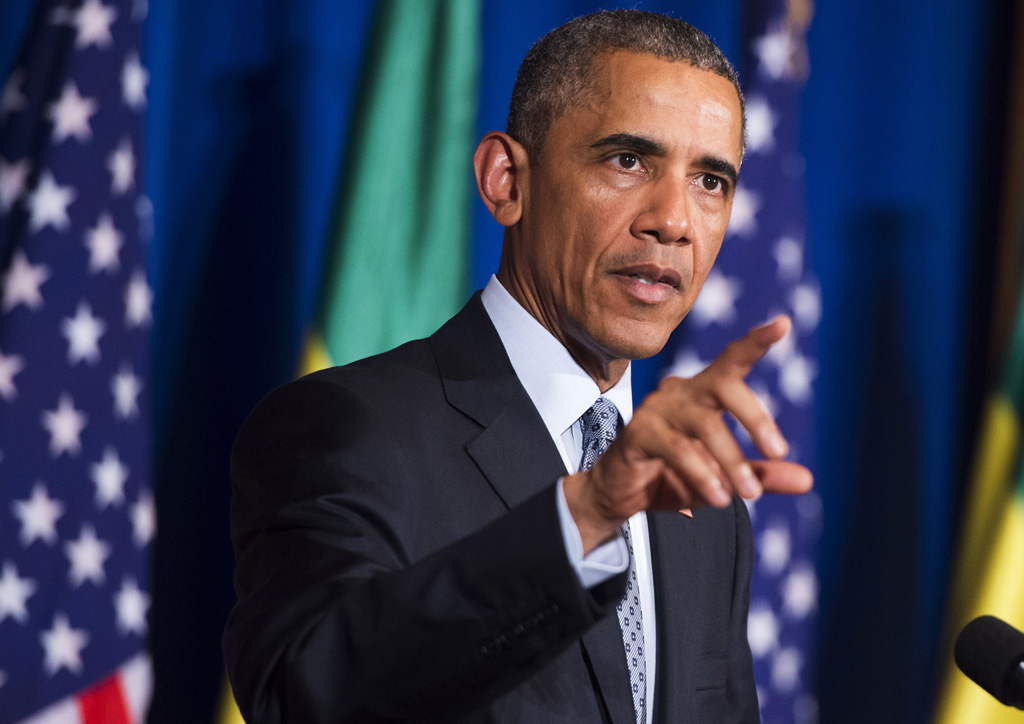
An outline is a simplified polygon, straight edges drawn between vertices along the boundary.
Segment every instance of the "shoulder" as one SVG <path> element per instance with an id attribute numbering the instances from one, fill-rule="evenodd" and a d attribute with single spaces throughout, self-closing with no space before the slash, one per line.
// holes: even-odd
<path id="1" fill-rule="evenodd" d="M 304 445 L 352 438 L 354 432 L 367 430 L 377 424 L 385 424 L 395 411 L 425 398 L 436 398 L 440 393 L 441 385 L 435 363 L 426 340 L 416 340 L 385 353 L 343 366 L 327 368 L 277 387 L 260 400 L 245 420 L 236 439 L 235 455 L 257 452 L 271 441 L 278 447 L 282 442 Z"/>

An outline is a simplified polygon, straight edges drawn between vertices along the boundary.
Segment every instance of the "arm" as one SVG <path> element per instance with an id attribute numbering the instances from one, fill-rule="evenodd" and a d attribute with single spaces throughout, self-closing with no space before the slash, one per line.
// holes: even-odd
<path id="1" fill-rule="evenodd" d="M 621 592 L 621 578 L 589 592 L 581 587 L 565 555 L 555 506 L 554 485 L 512 511 L 481 511 L 479 530 L 427 553 L 414 541 L 418 527 L 442 525 L 413 478 L 415 460 L 396 447 L 394 420 L 384 420 L 364 396 L 322 377 L 305 379 L 274 392 L 256 408 L 240 433 L 233 456 L 232 536 L 235 545 L 237 602 L 223 638 L 229 673 L 243 714 L 249 722 L 387 721 L 391 720 L 452 721 L 509 690 L 563 650 L 610 609 Z"/>

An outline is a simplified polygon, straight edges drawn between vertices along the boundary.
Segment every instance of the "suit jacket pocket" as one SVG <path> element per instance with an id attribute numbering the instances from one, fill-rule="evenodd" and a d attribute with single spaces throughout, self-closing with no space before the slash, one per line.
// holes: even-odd
<path id="1" fill-rule="evenodd" d="M 723 653 L 706 653 L 701 656 L 695 669 L 694 682 L 695 690 L 700 691 L 714 689 L 725 689 L 727 680 L 728 654 Z"/>

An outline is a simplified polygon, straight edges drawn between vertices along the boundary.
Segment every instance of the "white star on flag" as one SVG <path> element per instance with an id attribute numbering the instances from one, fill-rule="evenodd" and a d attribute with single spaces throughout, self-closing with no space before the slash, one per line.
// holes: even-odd
<path id="1" fill-rule="evenodd" d="M 132 53 L 127 56 L 123 69 L 121 77 L 123 101 L 134 110 L 143 110 L 147 105 L 146 90 L 149 80 L 149 72 L 141 63 L 138 53 Z"/>
<path id="2" fill-rule="evenodd" d="M 678 355 L 669 372 L 669 375 L 684 378 L 691 378 L 705 369 L 710 363 L 701 359 L 693 349 L 686 348 Z"/>
<path id="3" fill-rule="evenodd" d="M 132 15 L 133 19 L 140 22 L 146 18 L 148 14 L 148 0 L 133 0 Z"/>
<path id="4" fill-rule="evenodd" d="M 770 106 L 764 96 L 758 95 L 749 99 L 746 105 L 747 152 L 754 153 L 774 148 L 774 133 L 778 122 L 773 113 Z"/>
<path id="5" fill-rule="evenodd" d="M 29 159 L 25 158 L 17 162 L 9 162 L 4 157 L 0 155 L 0 213 L 5 213 L 10 211 L 14 204 L 25 192 L 28 176 L 31 170 L 31 163 Z"/>
<path id="6" fill-rule="evenodd" d="M 130 137 L 122 139 L 116 149 L 107 156 L 107 168 L 111 174 L 111 193 L 116 196 L 125 195 L 134 185 L 134 178 L 136 163 Z"/>
<path id="7" fill-rule="evenodd" d="M 96 504 L 98 509 L 103 510 L 111 505 L 118 507 L 124 502 L 124 487 L 129 475 L 129 469 L 123 464 L 114 448 L 108 446 L 104 451 L 102 461 L 91 464 L 90 475 L 96 487 Z"/>
<path id="8" fill-rule="evenodd" d="M 766 354 L 764 359 L 781 368 L 786 362 L 798 354 L 796 343 L 796 335 L 792 329 L 791 331 L 773 345 Z"/>
<path id="9" fill-rule="evenodd" d="M 812 565 L 802 564 L 789 573 L 782 587 L 784 610 L 788 616 L 798 619 L 805 618 L 816 606 L 818 591 L 818 585 L 816 575 Z"/>
<path id="10" fill-rule="evenodd" d="M 759 541 L 759 548 L 761 556 L 761 568 L 772 574 L 778 574 L 786 567 L 790 559 L 791 545 L 789 528 L 784 525 L 772 525 L 764 530 Z"/>
<path id="11" fill-rule="evenodd" d="M 791 402 L 795 404 L 805 404 L 811 401 L 812 395 L 812 383 L 817 374 L 817 365 L 809 358 L 796 354 L 784 362 L 780 369 L 779 386 L 784 396 Z"/>
<path id="12" fill-rule="evenodd" d="M 142 388 L 142 380 L 132 372 L 130 368 L 123 367 L 112 379 L 111 388 L 114 398 L 114 411 L 117 418 L 123 420 L 132 419 L 139 413 L 138 398 Z"/>
<path id="13" fill-rule="evenodd" d="M 132 523 L 134 541 L 139 548 L 143 548 L 151 542 L 156 532 L 156 519 L 154 499 L 151 493 L 147 490 L 142 493 L 137 502 L 130 506 L 130 516 Z"/>
<path id="14" fill-rule="evenodd" d="M 93 316 L 90 305 L 82 300 L 78 305 L 75 317 L 64 319 L 62 325 L 62 333 L 68 341 L 68 363 L 73 366 L 83 360 L 92 366 L 100 360 L 99 339 L 105 333 L 106 325 L 102 319 Z"/>
<path id="15" fill-rule="evenodd" d="M 42 416 L 42 425 L 50 434 L 49 449 L 51 456 L 55 458 L 66 452 L 73 456 L 78 454 L 82 448 L 80 437 L 82 431 L 87 424 L 87 416 L 75 408 L 72 398 L 64 392 L 60 397 L 57 409 L 52 411 L 43 411 Z"/>
<path id="16" fill-rule="evenodd" d="M 754 51 L 759 61 L 761 70 L 774 80 L 780 80 L 787 75 L 790 68 L 791 58 L 794 49 L 790 33 L 784 28 L 775 31 L 755 40 L 753 44 Z"/>
<path id="17" fill-rule="evenodd" d="M 71 224 L 67 208 L 77 197 L 75 190 L 70 186 L 62 186 L 58 185 L 52 173 L 48 169 L 42 175 L 35 191 L 29 196 L 28 203 L 30 214 L 29 228 L 32 233 L 36 233 L 51 224 L 57 231 L 63 231 Z"/>
<path id="18" fill-rule="evenodd" d="M 13 255 L 11 265 L 4 277 L 3 292 L 3 311 L 7 312 L 13 309 L 19 304 L 23 304 L 32 310 L 38 310 L 43 304 L 43 298 L 40 289 L 41 285 L 50 278 L 50 271 L 48 267 L 42 264 L 32 266 L 23 250 L 19 249 Z"/>
<path id="19" fill-rule="evenodd" d="M 25 363 L 23 357 L 16 355 L 4 355 L 0 349 L 0 397 L 7 401 L 11 401 L 15 399 L 17 395 L 17 389 L 14 383 L 14 377 L 24 369 Z"/>
<path id="20" fill-rule="evenodd" d="M 139 269 L 133 275 L 125 291 L 126 314 L 125 319 L 126 325 L 130 327 L 140 327 L 148 324 L 152 319 L 151 307 L 153 299 L 153 294 L 147 283 L 143 272 Z"/>
<path id="21" fill-rule="evenodd" d="M 698 326 L 706 326 L 712 323 L 723 324 L 728 324 L 735 320 L 736 312 L 735 304 L 742 291 L 742 284 L 739 279 L 727 277 L 714 269 L 708 276 L 703 287 L 690 312 L 690 316 Z"/>
<path id="22" fill-rule="evenodd" d="M 761 206 L 760 197 L 742 185 L 738 185 L 734 193 L 732 208 L 726 234 L 732 234 L 744 237 L 749 237 L 757 231 L 757 214 Z"/>
<path id="23" fill-rule="evenodd" d="M 751 605 L 748 617 L 748 638 L 752 653 L 755 658 L 760 659 L 767 655 L 778 646 L 779 624 L 775 614 L 770 607 L 763 603 Z"/>
<path id="24" fill-rule="evenodd" d="M 797 649 L 790 647 L 781 650 L 775 653 L 772 663 L 772 684 L 779 692 L 790 692 L 800 684 L 800 670 L 803 664 L 801 652 Z"/>
<path id="25" fill-rule="evenodd" d="M 16 566 L 9 561 L 5 561 L 0 579 L 0 624 L 5 618 L 10 617 L 20 624 L 25 624 L 28 620 L 27 600 L 37 591 L 37 584 L 29 578 L 19 578 Z"/>
<path id="26" fill-rule="evenodd" d="M 792 291 L 790 297 L 790 304 L 792 308 L 795 322 L 802 330 L 811 331 L 817 327 L 822 314 L 820 292 L 817 287 L 809 284 L 803 284 L 795 287 Z"/>
<path id="27" fill-rule="evenodd" d="M 57 540 L 56 522 L 64 514 L 64 505 L 58 500 L 50 498 L 44 484 L 36 482 L 33 487 L 32 494 L 28 500 L 14 500 L 12 504 L 13 515 L 21 521 L 20 539 L 23 547 L 27 547 L 38 539 L 49 545 L 53 545 Z"/>
<path id="28" fill-rule="evenodd" d="M 116 19 L 118 14 L 115 7 L 103 5 L 99 0 L 85 0 L 81 7 L 75 12 L 71 23 L 77 28 L 76 47 L 81 49 L 94 45 L 101 48 L 106 48 L 113 44 L 113 38 L 111 32 L 111 26 Z"/>
<path id="29" fill-rule="evenodd" d="M 117 626 L 120 632 L 125 635 L 133 633 L 139 636 L 144 636 L 147 629 L 146 615 L 150 604 L 150 596 L 139 588 L 134 578 L 127 576 L 123 579 L 121 589 L 115 596 L 115 606 L 117 613 Z"/>
<path id="30" fill-rule="evenodd" d="M 790 237 L 783 237 L 774 246 L 773 255 L 778 265 L 778 277 L 780 281 L 791 283 L 800 279 L 803 271 L 803 249 L 801 243 Z"/>
<path id="31" fill-rule="evenodd" d="M 821 524 L 823 504 L 819 495 L 813 490 L 799 498 L 797 509 L 801 519 L 801 523 L 805 526 L 809 524 L 819 529 Z"/>
<path id="32" fill-rule="evenodd" d="M 72 628 L 66 615 L 62 613 L 57 613 L 54 618 L 53 626 L 50 630 L 41 632 L 41 641 L 45 651 L 45 669 L 50 676 L 55 675 L 61 668 L 65 668 L 75 674 L 81 673 L 83 666 L 81 651 L 89 642 L 89 635 L 85 630 Z"/>
<path id="33" fill-rule="evenodd" d="M 89 271 L 94 274 L 100 271 L 111 273 L 115 272 L 120 268 L 119 253 L 123 243 L 123 235 L 114 227 L 113 218 L 109 212 L 104 212 L 97 221 L 97 225 L 87 232 L 85 243 L 90 250 Z"/>
<path id="34" fill-rule="evenodd" d="M 21 90 L 25 77 L 25 72 L 20 68 L 13 71 L 4 85 L 2 93 L 0 96 L 0 120 L 4 119 L 8 114 L 20 111 L 27 108 L 28 102 Z"/>
<path id="35" fill-rule="evenodd" d="M 80 537 L 76 540 L 65 543 L 64 550 L 70 564 L 69 577 L 73 588 L 77 588 L 87 580 L 97 585 L 102 585 L 105 580 L 104 564 L 112 552 L 110 544 L 97 538 L 95 530 L 90 524 L 83 524 L 80 531 Z"/>
<path id="36" fill-rule="evenodd" d="M 89 120 L 98 110 L 98 104 L 93 98 L 85 98 L 80 95 L 77 87 L 73 81 L 69 81 L 65 84 L 62 94 L 58 100 L 50 106 L 47 117 L 54 123 L 53 134 L 53 143 L 59 143 L 73 135 L 79 142 L 87 141 L 93 136 Z"/>

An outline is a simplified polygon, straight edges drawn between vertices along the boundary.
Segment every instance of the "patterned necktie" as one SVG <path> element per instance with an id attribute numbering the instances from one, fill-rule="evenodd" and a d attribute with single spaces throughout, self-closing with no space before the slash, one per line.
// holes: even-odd
<path id="1" fill-rule="evenodd" d="M 627 584 L 625 596 L 616 608 L 623 637 L 635 712 L 638 724 L 646 723 L 646 665 L 643 634 L 643 623 L 639 592 L 639 586 L 628 520 L 621 528 L 629 553 L 629 563 Z M 580 418 L 583 435 L 583 453 L 580 470 L 589 470 L 616 437 L 618 422 L 618 410 L 611 401 L 600 396 L 597 401 Z"/>

